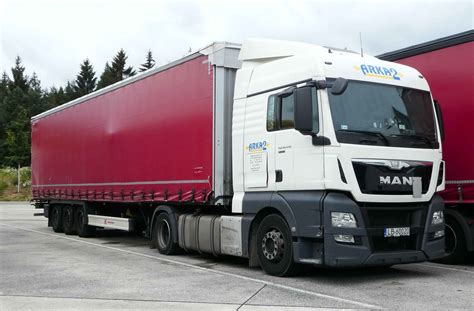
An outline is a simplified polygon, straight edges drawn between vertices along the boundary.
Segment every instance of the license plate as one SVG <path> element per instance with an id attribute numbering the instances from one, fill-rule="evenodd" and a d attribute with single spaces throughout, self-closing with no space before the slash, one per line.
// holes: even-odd
<path id="1" fill-rule="evenodd" d="M 401 227 L 399 228 L 385 228 L 384 231 L 384 237 L 393 237 L 410 236 L 410 227 Z"/>

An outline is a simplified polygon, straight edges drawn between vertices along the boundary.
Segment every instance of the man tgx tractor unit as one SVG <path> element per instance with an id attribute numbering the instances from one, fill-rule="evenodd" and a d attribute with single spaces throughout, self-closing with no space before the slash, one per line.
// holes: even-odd
<path id="1" fill-rule="evenodd" d="M 38 208 L 42 208 L 54 231 L 84 237 L 93 235 L 96 227 L 144 231 L 161 254 L 173 254 L 179 249 L 249 258 L 250 266 L 260 266 L 269 274 L 282 276 L 292 274 L 297 263 L 338 267 L 388 265 L 423 261 L 444 256 L 444 203 L 436 192 L 444 189 L 441 143 L 436 111 L 426 79 L 414 68 L 351 52 L 301 43 L 253 39 L 242 44 L 216 43 L 174 62 L 127 79 L 43 113 L 32 118 L 32 147 L 33 195 Z"/>
<path id="2" fill-rule="evenodd" d="M 446 190 L 440 193 L 446 204 L 446 250 L 447 256 L 441 260 L 446 263 L 459 263 L 464 261 L 468 252 L 474 252 L 474 163 L 472 159 L 474 152 L 474 126 L 472 121 L 474 117 L 474 63 L 472 59 L 474 54 L 474 30 L 463 32 L 381 55 L 380 58 L 411 66 L 419 70 L 429 82 L 433 93 L 433 98 L 438 101 L 442 109 L 446 138 L 443 144 L 443 157 L 446 162 Z"/>

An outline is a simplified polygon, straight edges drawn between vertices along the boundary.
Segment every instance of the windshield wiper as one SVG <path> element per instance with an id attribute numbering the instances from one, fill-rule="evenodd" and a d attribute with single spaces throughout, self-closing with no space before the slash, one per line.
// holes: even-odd
<path id="1" fill-rule="evenodd" d="M 359 130 L 336 130 L 339 132 L 345 132 L 358 133 L 373 136 L 377 137 L 383 141 L 387 146 L 391 145 L 389 141 L 385 135 L 380 132 L 369 131 Z"/>
<path id="2" fill-rule="evenodd" d="M 390 135 L 393 136 L 405 138 L 409 139 L 411 138 L 415 139 L 420 140 L 426 143 L 429 147 L 434 148 L 434 141 L 426 136 L 420 135 L 412 135 L 394 134 Z"/>

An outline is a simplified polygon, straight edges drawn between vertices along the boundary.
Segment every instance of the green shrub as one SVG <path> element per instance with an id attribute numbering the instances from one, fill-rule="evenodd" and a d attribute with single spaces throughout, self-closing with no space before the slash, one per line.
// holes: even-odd
<path id="1" fill-rule="evenodd" d="M 18 169 L 14 168 L 4 168 L 0 170 L 0 191 L 4 190 L 8 187 L 17 186 L 18 180 Z M 26 188 L 31 186 L 31 169 L 28 167 L 20 168 L 20 177 L 21 187 Z"/>

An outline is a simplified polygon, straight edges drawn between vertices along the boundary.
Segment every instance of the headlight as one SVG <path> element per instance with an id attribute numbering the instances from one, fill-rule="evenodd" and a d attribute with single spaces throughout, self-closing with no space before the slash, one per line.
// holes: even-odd
<path id="1" fill-rule="evenodd" d="M 331 212 L 331 218 L 332 226 L 334 227 L 355 228 L 357 227 L 357 223 L 355 217 L 352 213 L 336 212 Z"/>
<path id="2" fill-rule="evenodd" d="M 436 211 L 433 213 L 432 220 L 432 224 L 435 225 L 444 223 L 444 212 L 442 211 Z"/>

